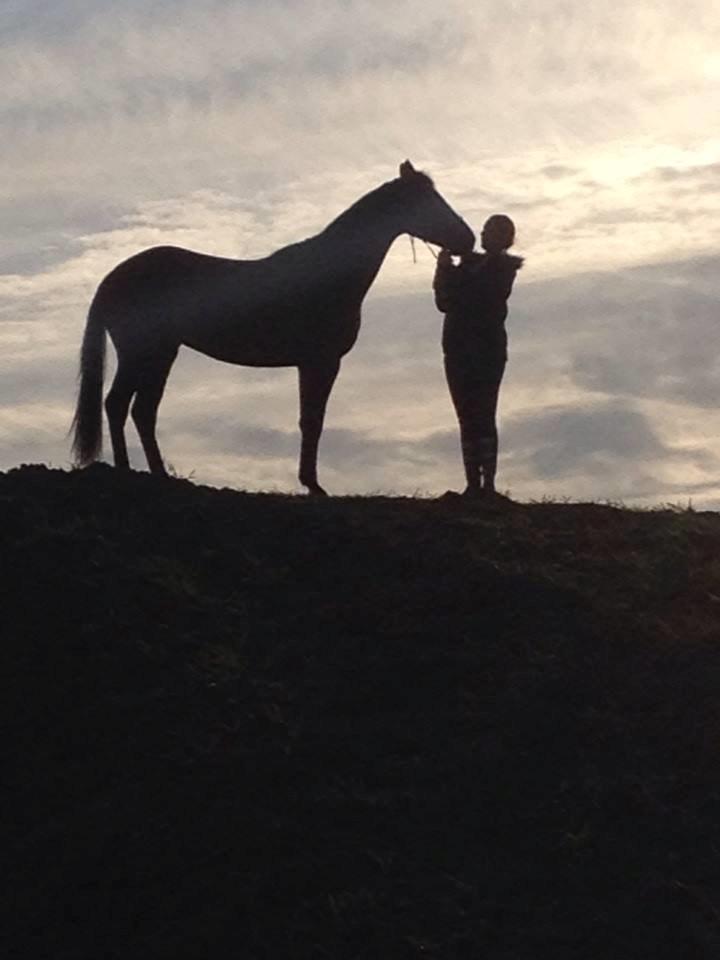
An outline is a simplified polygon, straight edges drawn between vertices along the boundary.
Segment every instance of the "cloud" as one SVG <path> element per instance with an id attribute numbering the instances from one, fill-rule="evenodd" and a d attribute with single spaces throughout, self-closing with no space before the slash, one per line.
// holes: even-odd
<path id="1" fill-rule="evenodd" d="M 558 163 L 545 165 L 538 173 L 553 180 L 576 176 L 577 174 L 581 172 L 578 168 Z"/>
<path id="2" fill-rule="evenodd" d="M 503 424 L 502 439 L 506 475 L 531 478 L 536 496 L 555 496 L 571 487 L 576 498 L 620 500 L 630 502 L 665 501 L 695 495 L 718 498 L 718 487 L 712 477 L 717 474 L 720 460 L 708 450 L 700 447 L 677 446 L 663 442 L 652 425 L 651 418 L 632 405 L 614 400 L 540 410 L 533 418 L 514 418 Z"/>
<path id="3" fill-rule="evenodd" d="M 77 351 L 89 299 L 102 276 L 124 257 L 155 243 L 174 243 L 221 255 L 253 258 L 316 232 L 363 193 L 393 176 L 406 155 L 433 174 L 440 190 L 475 228 L 496 210 L 509 213 L 518 223 L 517 250 L 528 257 L 511 302 L 511 357 L 502 394 L 504 482 L 526 497 L 557 483 L 568 493 L 664 496 L 685 484 L 712 502 L 719 420 L 714 406 L 719 367 L 714 350 L 720 203 L 716 189 L 720 143 L 710 127 L 697 127 L 698 111 L 710 114 L 717 99 L 719 23 L 709 2 L 690 0 L 680 8 L 666 0 L 592 7 L 542 0 L 529 9 L 497 0 L 482 3 L 362 0 L 117 2 L 9 0 L 0 12 L 3 39 L 0 178 L 8 186 L 0 204 L 0 461 L 66 457 L 65 428 L 73 402 Z M 321 460 L 335 490 L 441 490 L 460 481 L 460 453 L 439 357 L 440 319 L 428 297 L 433 263 L 422 246 L 413 265 L 406 239 L 394 245 L 367 303 L 363 331 L 333 390 Z M 161 414 L 162 443 L 178 467 L 215 482 L 294 486 L 297 403 L 294 371 L 240 371 L 185 352 L 173 370 Z M 617 410 L 626 410 L 642 456 L 636 456 Z M 535 430 L 555 430 L 549 451 L 534 447 Z M 626 449 L 603 448 L 605 428 L 628 442 Z M 562 462 L 571 475 L 552 474 L 552 462 Z"/>
<path id="4" fill-rule="evenodd" d="M 672 103 L 692 85 L 718 33 L 701 2 L 683 7 L 683 16 L 669 3 L 633 5 L 632 10 L 582 9 L 546 0 L 529 13 L 496 0 L 475 8 L 457 0 L 445 4 L 357 2 L 245 3 L 178 0 L 148 5 L 132 0 L 100 5 L 75 0 L 49 9 L 45 3 L 10 7 L 0 79 L 4 92 L 2 177 L 13 186 L 16 210 L 27 213 L 27 226 L 0 231 L 0 270 L 29 274 L 59 260 L 81 234 L 92 235 L 152 204 L 176 204 L 207 190 L 229 198 L 247 198 L 273 223 L 291 206 L 306 205 L 303 223 L 293 217 L 267 241 L 279 245 L 299 238 L 293 228 L 313 232 L 366 189 L 391 176 L 407 154 L 435 173 L 441 190 L 477 225 L 499 208 L 519 219 L 519 235 L 537 270 L 555 273 L 589 268 L 592 263 L 665 256 L 667 252 L 656 223 L 673 217 L 657 196 L 662 182 L 636 179 L 645 171 L 689 162 L 688 156 L 663 144 L 664 117 L 686 115 Z M 707 243 L 705 220 L 697 210 L 671 242 L 684 255 Z M 663 63 L 663 84 L 658 87 L 657 63 Z M 227 252 L 243 255 L 243 246 L 234 244 Z M 268 232 L 258 222 L 254 236 Z"/>
<path id="5" fill-rule="evenodd" d="M 717 305 L 720 292 L 720 258 L 704 258 L 682 264 L 672 262 L 628 272 L 621 277 L 588 279 L 584 293 L 579 293 L 584 305 L 584 333 L 571 351 L 570 374 L 576 384 L 585 389 L 642 399 L 655 398 L 686 403 L 702 408 L 717 408 L 717 386 L 720 375 L 720 348 L 716 347 Z"/>
<path id="6" fill-rule="evenodd" d="M 662 166 L 651 172 L 650 176 L 662 182 L 671 184 L 674 190 L 678 189 L 691 194 L 708 192 L 713 193 L 720 191 L 720 161 L 715 163 L 693 164 L 684 167 L 672 166 Z"/>
<path id="7" fill-rule="evenodd" d="M 517 457 L 531 459 L 535 474 L 543 478 L 554 479 L 573 472 L 580 467 L 587 469 L 597 465 L 605 468 L 622 463 L 626 469 L 629 463 L 663 458 L 671 455 L 671 450 L 661 442 L 642 413 L 615 400 L 582 408 L 578 406 L 543 409 L 533 419 L 515 418 L 504 424 L 504 447 Z"/>

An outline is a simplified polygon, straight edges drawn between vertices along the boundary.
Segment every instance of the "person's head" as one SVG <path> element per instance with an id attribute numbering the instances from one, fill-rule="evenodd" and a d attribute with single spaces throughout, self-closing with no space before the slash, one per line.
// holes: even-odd
<path id="1" fill-rule="evenodd" d="M 489 217 L 483 227 L 480 240 L 482 248 L 489 253 L 501 252 L 508 249 L 514 243 L 515 235 L 515 229 L 513 221 L 507 216 L 503 214 L 496 214 Z"/>

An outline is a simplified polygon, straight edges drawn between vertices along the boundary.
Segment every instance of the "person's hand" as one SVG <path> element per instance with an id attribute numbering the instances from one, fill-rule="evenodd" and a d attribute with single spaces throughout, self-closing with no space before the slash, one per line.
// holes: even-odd
<path id="1" fill-rule="evenodd" d="M 439 253 L 437 259 L 438 266 L 451 266 L 453 262 L 451 253 L 447 248 L 442 248 Z"/>

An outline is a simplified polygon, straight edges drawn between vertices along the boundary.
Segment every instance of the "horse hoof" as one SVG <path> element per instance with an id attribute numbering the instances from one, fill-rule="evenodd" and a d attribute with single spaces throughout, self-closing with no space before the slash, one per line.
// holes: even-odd
<path id="1" fill-rule="evenodd" d="M 308 485 L 308 495 L 312 496 L 323 497 L 327 497 L 328 495 L 326 491 L 318 484 Z"/>

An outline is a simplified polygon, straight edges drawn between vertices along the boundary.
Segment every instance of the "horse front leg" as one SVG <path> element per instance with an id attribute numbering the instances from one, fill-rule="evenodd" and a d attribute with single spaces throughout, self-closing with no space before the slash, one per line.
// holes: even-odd
<path id="1" fill-rule="evenodd" d="M 326 495 L 326 491 L 319 485 L 317 477 L 317 459 L 319 440 L 322 432 L 327 402 L 331 390 L 340 368 L 340 358 L 324 361 L 316 361 L 299 367 L 299 384 L 301 447 L 299 470 L 299 482 L 307 488 L 310 494 L 319 495 Z"/>

